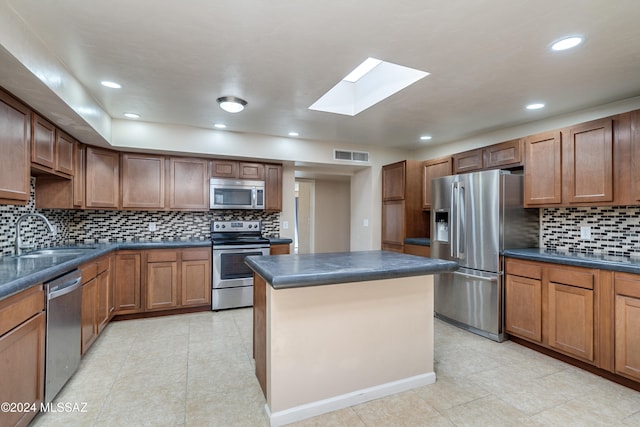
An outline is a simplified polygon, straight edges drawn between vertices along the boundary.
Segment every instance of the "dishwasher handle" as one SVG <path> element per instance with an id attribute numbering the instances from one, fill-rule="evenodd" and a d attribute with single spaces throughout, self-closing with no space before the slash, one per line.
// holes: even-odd
<path id="1" fill-rule="evenodd" d="M 63 296 L 76 290 L 80 288 L 81 280 L 81 275 L 77 274 L 73 274 L 66 277 L 64 277 L 53 282 L 44 285 L 47 287 L 47 300 L 52 300 L 59 297 Z"/>

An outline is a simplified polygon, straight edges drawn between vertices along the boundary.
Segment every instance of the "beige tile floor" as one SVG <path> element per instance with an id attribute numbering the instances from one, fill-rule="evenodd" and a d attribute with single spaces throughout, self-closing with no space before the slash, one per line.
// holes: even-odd
<path id="1" fill-rule="evenodd" d="M 218 427 L 269 426 L 264 411 L 264 399 L 253 373 L 251 309 L 219 311 L 111 323 L 83 359 L 80 369 L 58 396 L 55 402 L 86 403 L 86 412 L 51 412 L 38 415 L 32 424 L 38 427 L 61 426 L 214 426 Z M 510 342 L 498 344 L 436 320 L 435 365 L 437 380 L 435 384 L 292 424 L 297 427 L 316 426 L 571 426 L 619 425 L 640 426 L 640 393 L 636 392 Z"/>

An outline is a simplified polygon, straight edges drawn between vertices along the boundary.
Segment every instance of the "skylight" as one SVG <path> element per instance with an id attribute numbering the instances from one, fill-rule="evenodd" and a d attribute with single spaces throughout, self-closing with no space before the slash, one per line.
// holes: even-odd
<path id="1" fill-rule="evenodd" d="M 368 58 L 308 108 L 312 110 L 354 116 L 425 77 L 430 73 L 372 58 Z"/>

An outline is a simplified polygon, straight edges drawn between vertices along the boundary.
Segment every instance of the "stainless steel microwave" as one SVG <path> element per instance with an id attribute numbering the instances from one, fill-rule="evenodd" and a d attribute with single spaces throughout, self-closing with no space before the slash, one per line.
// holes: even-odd
<path id="1" fill-rule="evenodd" d="M 264 210 L 264 197 L 265 181 L 259 181 L 239 180 L 212 178 L 210 181 L 210 209 L 247 209 Z"/>

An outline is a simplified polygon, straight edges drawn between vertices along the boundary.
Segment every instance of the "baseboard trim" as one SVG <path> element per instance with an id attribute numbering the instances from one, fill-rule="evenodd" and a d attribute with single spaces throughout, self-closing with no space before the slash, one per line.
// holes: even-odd
<path id="1" fill-rule="evenodd" d="M 313 402 L 276 412 L 271 412 L 267 403 L 265 406 L 265 410 L 269 418 L 271 427 L 277 427 L 330 412 L 345 408 L 419 387 L 435 383 L 436 379 L 435 371 L 367 388 L 322 400 Z"/>

